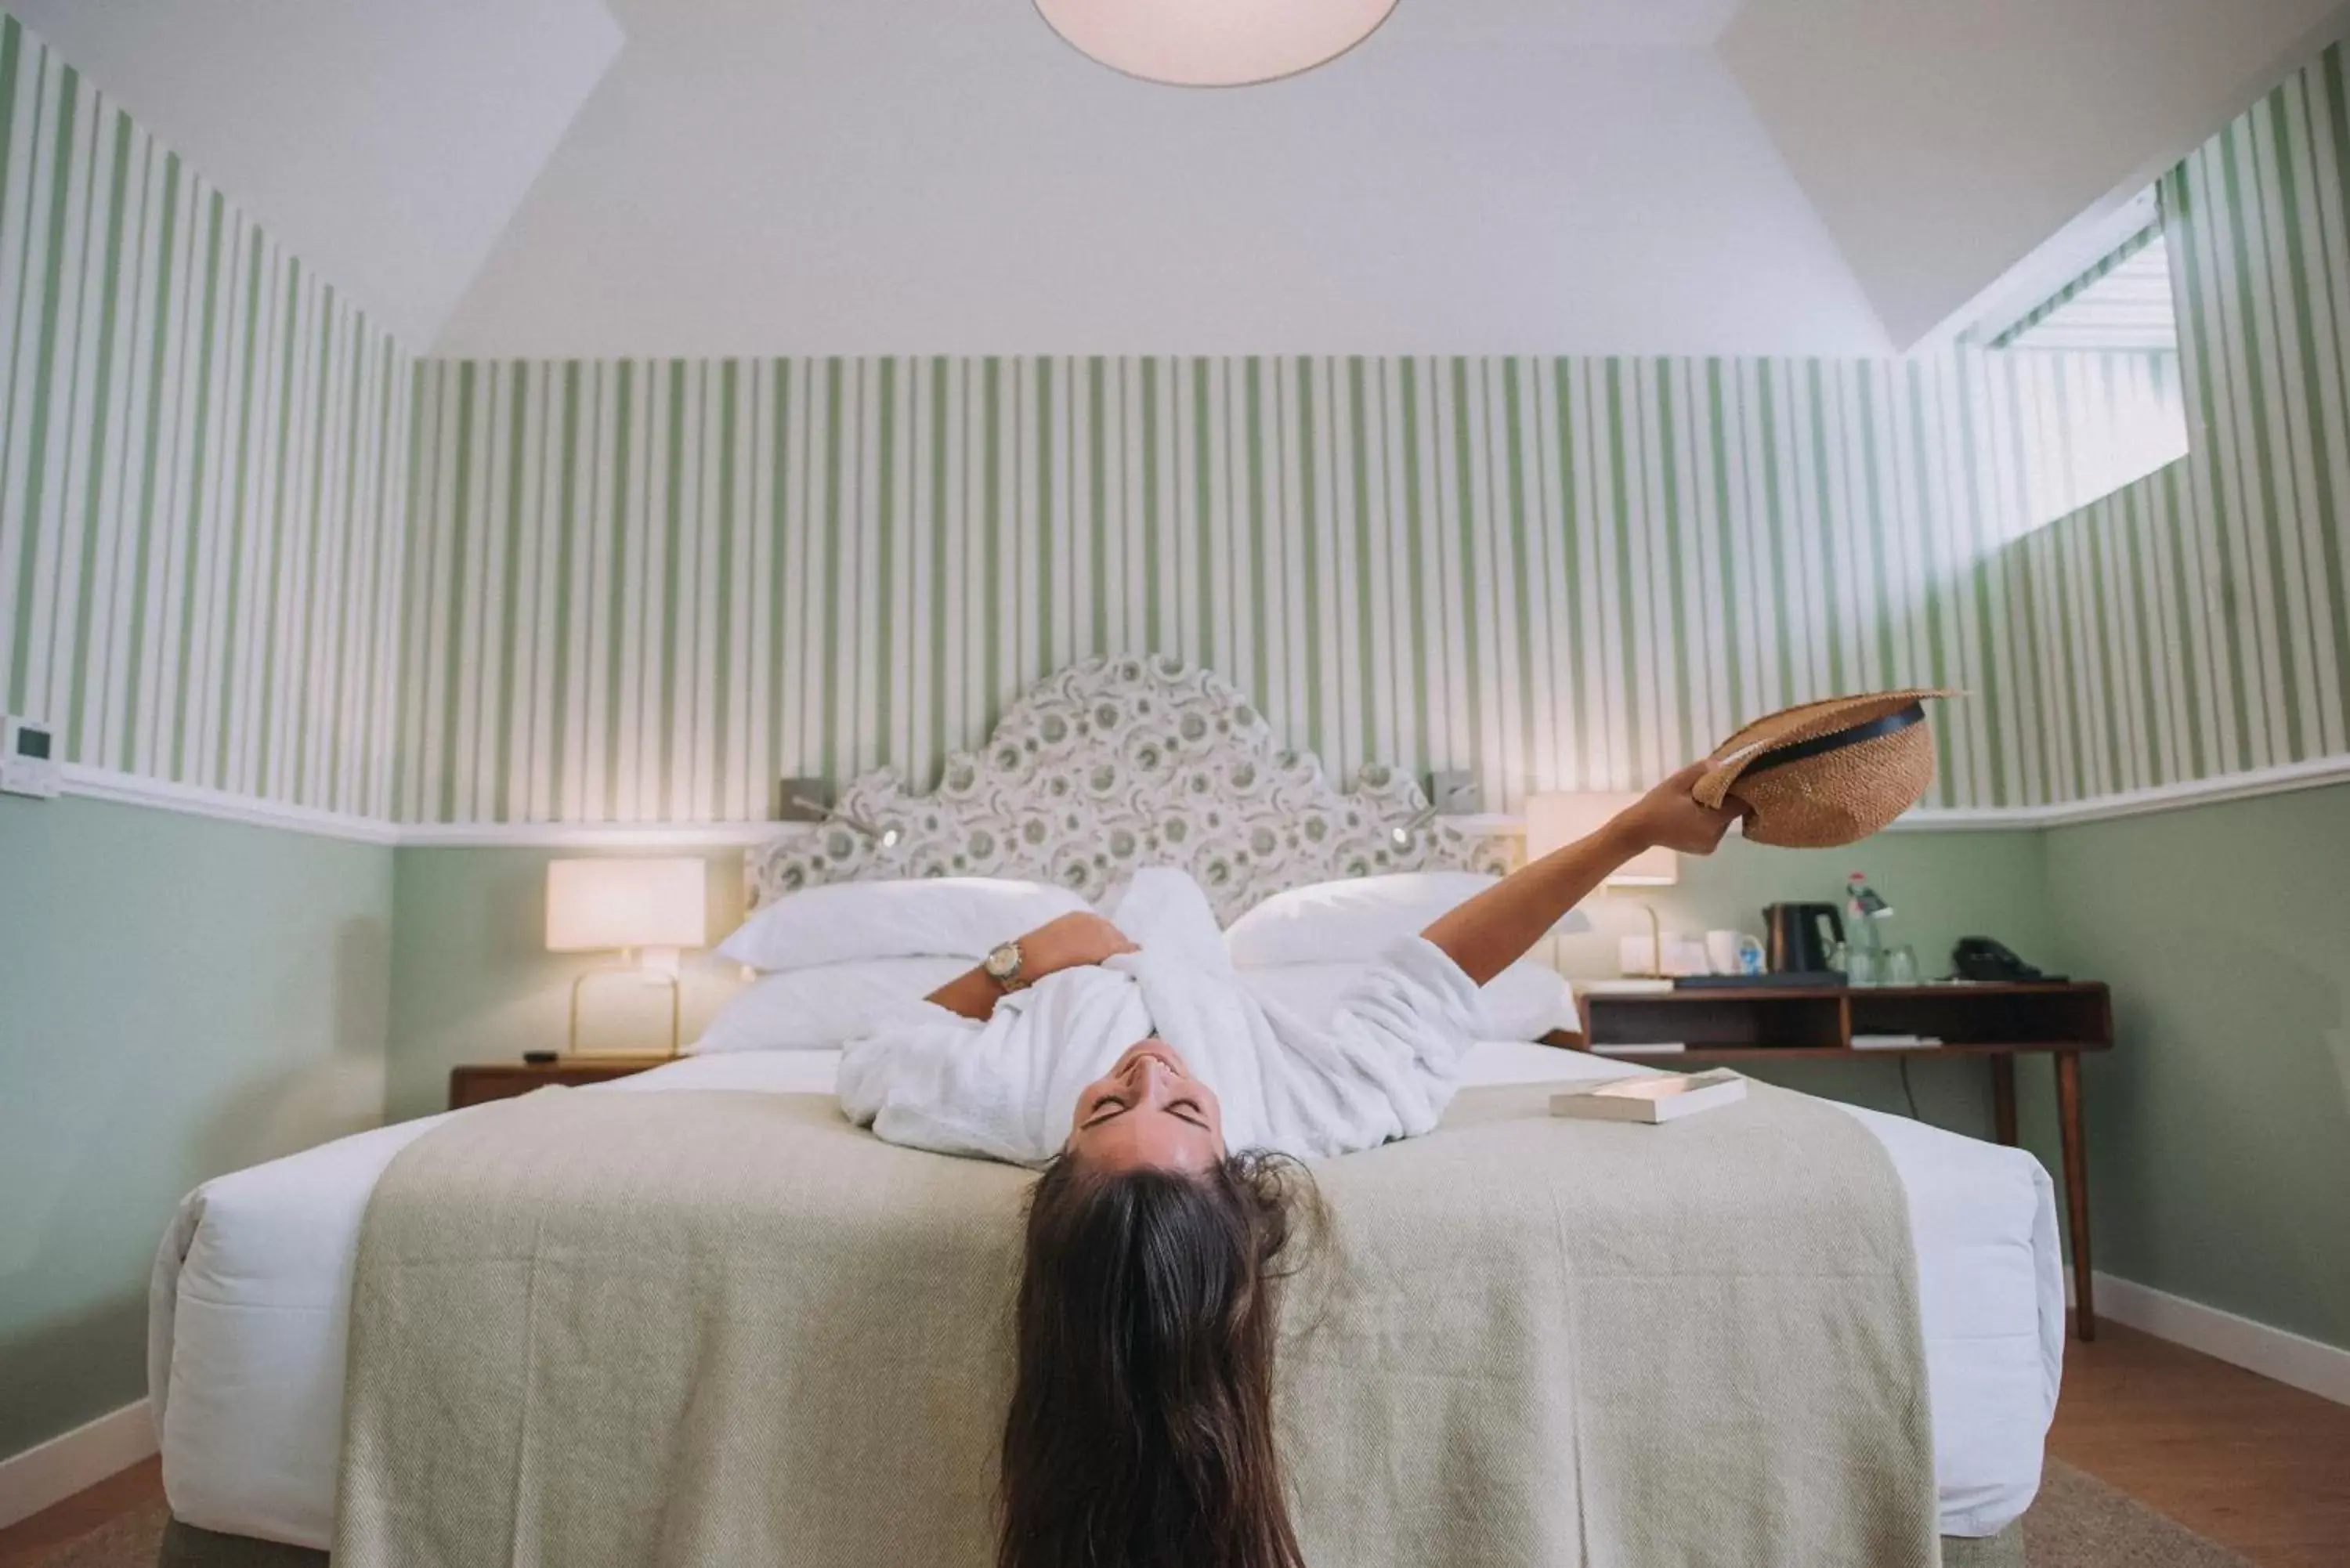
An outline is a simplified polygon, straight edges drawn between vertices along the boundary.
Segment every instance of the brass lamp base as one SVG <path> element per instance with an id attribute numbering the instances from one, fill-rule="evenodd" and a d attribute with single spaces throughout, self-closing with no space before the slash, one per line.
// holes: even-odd
<path id="1" fill-rule="evenodd" d="M 680 1054 L 681 1025 L 681 987 L 679 975 L 658 969 L 641 968 L 626 964 L 585 971 L 574 979 L 570 992 L 567 1051 L 570 1055 L 578 1055 L 579 998 L 581 990 L 588 981 L 601 975 L 625 974 L 666 982 L 671 992 L 671 1035 L 666 1054 L 673 1060 Z"/>

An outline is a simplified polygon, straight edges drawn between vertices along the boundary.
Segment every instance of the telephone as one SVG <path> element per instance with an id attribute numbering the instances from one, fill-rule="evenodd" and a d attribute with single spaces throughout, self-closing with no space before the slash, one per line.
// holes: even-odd
<path id="1" fill-rule="evenodd" d="M 2066 977 L 2048 975 L 2021 959 L 2013 950 L 1996 940 L 1980 935 L 1960 938 L 1952 950 L 1951 961 L 1955 977 L 1965 981 L 2059 981 Z"/>

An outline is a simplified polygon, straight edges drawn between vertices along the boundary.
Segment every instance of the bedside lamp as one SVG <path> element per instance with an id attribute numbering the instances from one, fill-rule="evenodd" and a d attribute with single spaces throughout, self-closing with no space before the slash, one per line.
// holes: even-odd
<path id="1" fill-rule="evenodd" d="M 1530 862 L 1599 830 L 1617 815 L 1642 797 L 1637 793 L 1557 793 L 1534 794 L 1526 800 L 1526 857 Z M 1602 888 L 1672 886 L 1678 882 L 1678 856 L 1669 848 L 1657 847 L 1641 852 L 1602 881 Z M 1652 905 L 1641 904 L 1651 926 L 1650 971 L 1662 968 L 1661 923 Z"/>
<path id="2" fill-rule="evenodd" d="M 679 973 L 681 950 L 706 944 L 706 863 L 699 858 L 599 858 L 555 860 L 547 866 L 546 943 L 549 952 L 620 951 L 624 966 L 671 987 L 671 1055 L 679 1050 L 681 1000 Z M 575 978 L 571 992 L 569 1044 L 577 1052 L 579 989 L 598 970 Z"/>

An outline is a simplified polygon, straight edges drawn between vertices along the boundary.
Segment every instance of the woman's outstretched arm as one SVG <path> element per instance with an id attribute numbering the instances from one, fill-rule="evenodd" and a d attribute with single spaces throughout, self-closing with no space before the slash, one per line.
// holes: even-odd
<path id="1" fill-rule="evenodd" d="M 1439 918 L 1422 935 L 1443 951 L 1479 986 L 1486 983 L 1516 961 L 1617 867 L 1648 848 L 1662 846 L 1690 855 L 1711 855 L 1739 813 L 1700 806 L 1690 793 L 1707 765 L 1699 762 L 1671 775 L 1593 835 L 1552 852 Z"/>

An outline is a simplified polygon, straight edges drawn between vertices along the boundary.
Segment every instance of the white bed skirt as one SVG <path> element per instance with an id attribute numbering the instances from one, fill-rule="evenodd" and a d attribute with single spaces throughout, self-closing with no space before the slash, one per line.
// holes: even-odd
<path id="1" fill-rule="evenodd" d="M 165 1490 L 174 1516 L 202 1529 L 324 1549 L 332 1538 L 349 1287 L 361 1220 L 374 1182 L 396 1153 L 440 1117 L 380 1128 L 211 1181 L 184 1199 L 159 1251 L 151 1292 L 150 1383 L 161 1429 Z M 1991 1536 L 2020 1515 L 2034 1496 L 2061 1371 L 2064 1314 L 2052 1184 L 2033 1157 L 1866 1110 L 1850 1110 L 1885 1146 L 1904 1185 L 1918 1260 L 1942 1533 Z M 830 1093 L 838 1054 L 802 1051 L 694 1057 L 588 1092 L 650 1092 L 682 1088 Z M 1626 1064 L 1541 1046 L 1492 1042 L 1473 1048 L 1464 1078 L 1471 1085 L 1559 1081 L 1640 1071 Z"/>

